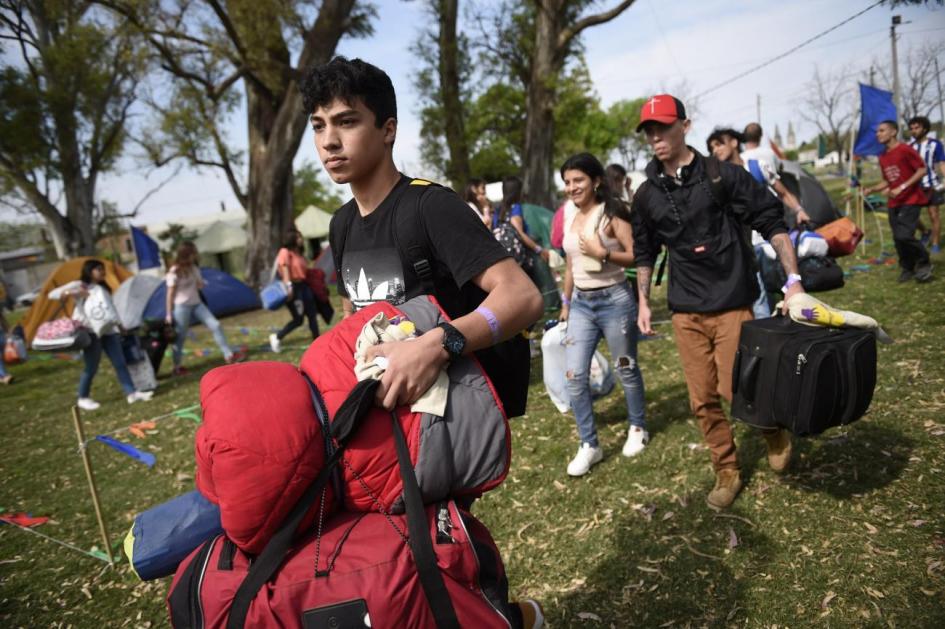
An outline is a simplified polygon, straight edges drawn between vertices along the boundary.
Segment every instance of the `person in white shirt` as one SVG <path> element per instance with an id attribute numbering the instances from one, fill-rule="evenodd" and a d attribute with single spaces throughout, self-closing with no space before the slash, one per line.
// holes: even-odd
<path id="1" fill-rule="evenodd" d="M 464 199 L 470 207 L 483 222 L 483 224 L 491 229 L 492 223 L 492 207 L 486 195 L 486 183 L 483 179 L 473 178 L 467 182 L 464 194 Z"/>
<path id="2" fill-rule="evenodd" d="M 75 302 L 72 318 L 90 331 L 91 344 L 83 350 L 84 368 L 79 381 L 77 406 L 86 411 L 96 410 L 101 405 L 90 397 L 92 381 L 97 371 L 103 350 L 111 361 L 128 403 L 151 400 L 153 393 L 137 391 L 127 367 L 121 343 L 119 319 L 111 297 L 111 292 L 105 281 L 105 267 L 101 260 L 89 259 L 83 264 L 80 279 L 66 284 L 51 291 L 47 296 L 51 299 L 61 299 L 72 297 Z"/>
<path id="3" fill-rule="evenodd" d="M 733 129 L 716 127 L 707 140 L 707 148 L 719 161 L 726 161 L 744 168 L 758 181 L 767 186 L 770 192 L 781 199 L 785 206 L 795 209 L 798 224 L 809 220 L 797 199 L 780 181 L 776 169 L 777 161 L 768 162 L 765 148 L 756 147 L 751 153 L 742 150 L 742 135 Z M 760 289 L 759 297 L 751 307 L 755 319 L 768 318 L 772 313 L 771 306 L 760 270 L 756 274 Z M 758 268 L 761 269 L 761 246 L 765 241 L 756 231 L 752 230 L 751 239 L 758 263 Z M 773 151 L 767 150 L 776 161 Z M 750 157 L 750 161 L 744 160 L 747 153 Z"/>
<path id="4" fill-rule="evenodd" d="M 760 124 L 752 122 L 747 125 L 740 137 L 734 137 L 743 143 L 744 147 L 740 152 L 740 159 L 747 170 L 759 181 L 766 184 L 779 199 L 791 210 L 795 212 L 797 224 L 809 222 L 810 218 L 804 210 L 796 196 L 791 193 L 780 180 L 779 174 L 781 167 L 780 160 L 771 148 L 761 146 L 760 142 L 763 135 L 763 131 Z M 757 169 L 752 162 L 757 163 Z M 756 173 L 760 168 L 760 174 Z"/>
<path id="5" fill-rule="evenodd" d="M 920 224 L 920 229 L 924 232 L 923 236 L 930 239 L 930 249 L 933 254 L 940 253 L 940 235 L 941 225 L 939 208 L 945 201 L 945 150 L 941 141 L 929 136 L 931 125 L 929 119 L 924 116 L 916 116 L 909 120 L 909 130 L 913 138 L 909 144 L 919 153 L 926 165 L 927 172 L 920 181 L 920 185 L 928 200 L 927 207 L 931 223 L 930 229 L 927 233 Z"/>

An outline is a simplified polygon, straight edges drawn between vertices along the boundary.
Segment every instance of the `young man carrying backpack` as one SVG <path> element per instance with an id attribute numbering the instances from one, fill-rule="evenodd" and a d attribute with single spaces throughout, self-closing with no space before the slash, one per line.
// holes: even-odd
<path id="1" fill-rule="evenodd" d="M 299 87 L 313 127 L 316 149 L 327 173 L 335 183 L 350 185 L 353 198 L 336 212 L 330 224 L 330 240 L 345 316 L 375 301 L 385 301 L 397 305 L 419 295 L 433 294 L 453 321 L 429 331 L 412 341 L 378 344 L 368 358 L 385 357 L 388 363 L 377 394 L 377 403 L 388 409 L 416 401 L 435 381 L 438 374 L 453 358 L 474 352 L 493 382 L 509 416 L 524 414 L 529 372 L 529 346 L 520 334 L 543 314 L 542 298 L 534 284 L 460 197 L 449 189 L 403 175 L 396 169 L 392 154 L 397 128 L 396 95 L 390 79 L 382 70 L 361 60 L 338 57 L 312 70 Z M 513 607 L 521 612 L 523 627 L 541 627 L 542 619 L 538 604 L 527 600 Z"/>
<path id="2" fill-rule="evenodd" d="M 685 137 L 690 125 L 683 104 L 672 95 L 662 94 L 651 98 L 642 106 L 640 126 L 656 156 L 646 167 L 647 180 L 634 195 L 631 216 L 638 276 L 639 308 L 638 324 L 643 334 L 653 334 L 649 301 L 653 265 L 662 244 L 668 248 L 670 259 L 668 297 L 674 332 L 689 391 L 690 403 L 711 453 L 717 483 L 707 497 L 709 507 L 720 510 L 731 505 L 742 486 L 731 427 L 721 407 L 720 397 L 730 400 L 732 371 L 742 322 L 752 319 L 751 305 L 759 294 L 753 255 L 746 231 L 750 226 L 771 242 L 789 278 L 783 289 L 786 299 L 803 290 L 793 249 L 784 222 L 782 204 L 743 169 L 711 157 L 707 159 L 686 144 Z M 781 430 L 764 433 L 770 466 L 779 473 L 787 468 L 792 450 L 789 434 Z"/>

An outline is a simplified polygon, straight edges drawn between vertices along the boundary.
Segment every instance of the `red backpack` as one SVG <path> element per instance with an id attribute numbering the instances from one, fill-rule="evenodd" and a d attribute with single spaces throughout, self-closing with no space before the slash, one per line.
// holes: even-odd
<path id="1" fill-rule="evenodd" d="M 215 369 L 200 382 L 205 421 L 197 435 L 198 490 L 219 506 L 226 536 L 207 541 L 180 564 L 167 601 L 174 627 L 306 626 L 409 626 L 413 627 L 508 626 L 507 587 L 501 560 L 489 533 L 479 522 L 447 501 L 451 496 L 475 496 L 502 483 L 510 462 L 510 434 L 506 417 L 488 378 L 475 360 L 458 360 L 449 367 L 449 403 L 443 417 L 397 409 L 393 414 L 373 405 L 379 381 L 355 381 L 353 346 L 365 323 L 379 313 L 408 317 L 420 331 L 431 329 L 446 317 L 432 298 L 419 297 L 397 308 L 382 302 L 362 310 L 317 339 L 302 358 L 301 372 L 280 363 L 252 363 Z M 370 615 L 372 625 L 363 625 L 364 614 Z"/>
<path id="2" fill-rule="evenodd" d="M 233 599 L 254 568 L 250 557 L 223 535 L 208 541 L 184 560 L 173 581 L 167 602 L 173 627 L 219 629 L 226 627 L 280 628 L 287 627 L 347 628 L 351 627 L 396 628 L 431 628 L 439 626 L 426 599 L 417 566 L 407 543 L 407 517 L 367 513 L 340 512 L 325 522 L 321 531 L 310 533 L 294 546 L 273 578 L 264 583 L 249 606 L 234 612 Z M 425 508 L 426 535 L 434 550 L 435 561 L 459 627 L 510 627 L 507 594 L 508 587 L 501 558 L 486 527 L 451 501 Z"/>

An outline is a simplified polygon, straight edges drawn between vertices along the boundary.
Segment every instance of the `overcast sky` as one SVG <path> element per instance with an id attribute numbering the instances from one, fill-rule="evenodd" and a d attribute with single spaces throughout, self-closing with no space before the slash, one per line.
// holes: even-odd
<path id="1" fill-rule="evenodd" d="M 644 96 L 686 84 L 689 94 L 699 94 L 762 62 L 780 54 L 869 6 L 873 0 L 681 0 L 673 3 L 656 0 L 640 0 L 611 23 L 584 31 L 587 65 L 605 107 L 616 100 Z M 848 77 L 852 86 L 868 70 L 871 59 L 890 55 L 889 26 L 892 14 L 901 14 L 906 23 L 900 29 L 900 60 L 912 46 L 945 37 L 945 9 L 920 7 L 891 10 L 882 4 L 789 56 L 701 98 L 689 143 L 701 148 L 711 127 L 722 124 L 740 127 L 756 118 L 756 95 L 761 95 L 761 123 L 771 136 L 777 123 L 784 135 L 789 122 L 794 124 L 800 142 L 816 132 L 800 115 L 804 86 L 817 63 L 823 71 L 836 72 L 848 66 L 854 73 Z M 398 93 L 399 129 L 395 153 L 396 164 L 413 176 L 425 176 L 418 157 L 418 123 L 417 106 L 410 78 L 416 67 L 408 48 L 420 25 L 429 22 L 415 2 L 375 0 L 378 10 L 374 35 L 368 39 L 342 41 L 337 52 L 350 57 L 360 57 L 388 71 Z M 135 225 L 215 211 L 238 204 L 223 176 L 211 170 L 196 171 L 185 169 L 143 205 Z M 154 172 L 146 179 L 128 162 L 124 171 L 101 179 L 98 196 L 117 202 L 121 208 L 133 207 L 147 190 L 168 176 L 170 170 Z M 296 162 L 316 159 L 310 128 L 302 141 Z M 229 130 L 230 139 L 245 146 L 245 121 L 236 116 Z M 616 0 L 599 0 L 598 8 L 610 7 Z"/>

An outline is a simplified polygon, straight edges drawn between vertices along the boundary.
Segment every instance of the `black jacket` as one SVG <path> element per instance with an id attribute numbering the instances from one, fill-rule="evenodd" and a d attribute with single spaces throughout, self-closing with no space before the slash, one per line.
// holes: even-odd
<path id="1" fill-rule="evenodd" d="M 631 214 L 636 265 L 653 267 L 662 244 L 670 251 L 668 301 L 673 312 L 717 312 L 748 306 L 758 297 L 754 256 L 748 236 L 748 227 L 757 231 L 766 239 L 788 231 L 783 220 L 783 204 L 744 169 L 728 163 L 719 163 L 720 183 L 712 184 L 706 171 L 707 158 L 690 148 L 696 154 L 693 162 L 681 169 L 681 183 L 663 174 L 661 162 L 654 158 L 646 167 L 647 180 L 634 195 Z"/>

